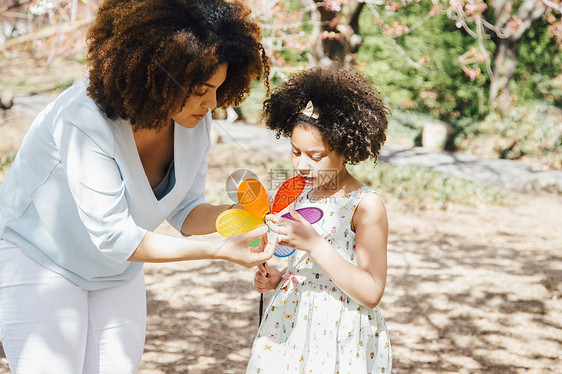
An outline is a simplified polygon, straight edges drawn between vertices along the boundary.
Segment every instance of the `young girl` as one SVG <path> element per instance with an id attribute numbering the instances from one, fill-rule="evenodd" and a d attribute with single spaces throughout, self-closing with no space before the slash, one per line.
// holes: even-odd
<path id="1" fill-rule="evenodd" d="M 292 163 L 296 172 L 305 178 L 307 186 L 290 210 L 295 221 L 268 214 L 269 228 L 279 236 L 279 244 L 298 249 L 289 259 L 288 268 L 282 271 L 266 264 L 255 274 L 254 285 L 259 292 L 276 289 L 254 342 L 247 373 L 346 373 L 355 374 L 391 372 L 392 355 L 387 329 L 378 305 L 383 295 L 386 279 L 388 222 L 382 198 L 350 174 L 346 166 L 371 158 L 375 160 L 386 137 L 387 111 L 378 94 L 363 76 L 352 71 L 314 68 L 297 75 L 281 86 L 264 104 L 266 124 L 279 135 L 290 136 L 292 147 Z M 323 212 L 323 218 L 312 226 L 293 209 L 318 206 Z"/>

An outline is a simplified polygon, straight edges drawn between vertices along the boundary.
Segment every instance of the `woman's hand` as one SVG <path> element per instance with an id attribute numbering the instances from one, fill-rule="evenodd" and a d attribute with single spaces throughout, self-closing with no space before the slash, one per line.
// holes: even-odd
<path id="1" fill-rule="evenodd" d="M 255 273 L 253 282 L 254 288 L 257 292 L 262 293 L 266 292 L 266 291 L 275 289 L 279 283 L 282 277 L 281 272 L 275 267 L 270 267 L 267 262 L 262 265 L 264 266 L 259 266 L 259 270 Z"/>
<path id="2" fill-rule="evenodd" d="M 287 219 L 272 214 L 266 216 L 268 227 L 278 235 L 279 244 L 293 248 L 305 251 L 310 253 L 314 248 L 318 247 L 320 243 L 324 243 L 324 239 L 316 231 L 312 225 L 297 212 L 295 211 L 294 206 L 291 205 L 289 212 L 295 221 Z"/>
<path id="3" fill-rule="evenodd" d="M 272 257 L 278 240 L 276 235 L 267 233 L 267 229 L 264 225 L 247 233 L 231 236 L 223 241 L 218 249 L 216 258 L 223 259 L 249 268 L 265 262 Z M 256 248 L 249 247 L 249 243 L 259 237 L 261 240 L 260 246 Z"/>

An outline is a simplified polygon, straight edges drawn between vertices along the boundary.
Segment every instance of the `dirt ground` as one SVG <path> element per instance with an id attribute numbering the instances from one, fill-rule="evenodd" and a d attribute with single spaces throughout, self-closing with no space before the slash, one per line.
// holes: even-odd
<path id="1" fill-rule="evenodd" d="M 387 289 L 380 306 L 390 331 L 394 358 L 394 373 L 553 373 L 561 371 L 562 333 L 562 231 L 559 226 L 562 213 L 562 196 L 546 194 L 524 194 L 507 190 L 512 206 L 462 207 L 447 210 L 435 209 L 415 210 L 392 196 L 385 196 L 390 225 Z M 145 264 L 148 304 L 147 337 L 140 373 L 243 373 L 258 325 L 258 294 L 252 288 L 253 269 L 247 269 L 222 261 L 198 261 L 172 264 Z M 212 149 L 209 160 L 208 192 L 211 197 L 218 198 L 224 189 L 224 182 L 229 173 L 238 168 L 247 167 L 266 179 L 267 166 L 287 155 L 274 155 L 264 151 L 247 154 L 232 146 L 218 145 Z M 0 160 L 16 150 L 31 118 L 8 112 L 0 113 Z M 8 373 L 9 369 L 0 346 L 0 374 Z M 162 225 L 158 231 L 175 234 L 169 226 Z M 271 263 L 282 266 L 286 260 L 274 258 Z"/>

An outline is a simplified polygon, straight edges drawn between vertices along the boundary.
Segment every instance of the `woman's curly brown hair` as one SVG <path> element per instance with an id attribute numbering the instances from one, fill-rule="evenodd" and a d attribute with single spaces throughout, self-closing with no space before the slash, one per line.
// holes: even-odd
<path id="1" fill-rule="evenodd" d="M 269 99 L 264 102 L 264 117 L 267 127 L 277 132 L 277 138 L 282 136 L 290 137 L 295 126 L 300 125 L 318 129 L 329 149 L 343 155 L 347 163 L 354 164 L 372 157 L 376 163 L 379 151 L 386 139 L 387 119 L 389 112 L 381 100 L 379 94 L 372 86 L 367 78 L 355 71 L 343 69 L 319 68 L 312 68 L 294 76 L 275 90 Z M 318 115 L 318 120 L 302 113 L 310 100 L 313 104 L 314 114 Z"/>
<path id="2" fill-rule="evenodd" d="M 208 81 L 222 63 L 228 63 L 227 79 L 217 90 L 217 107 L 224 107 L 241 103 L 250 91 L 252 81 L 265 77 L 268 90 L 269 60 L 261 43 L 261 28 L 250 15 L 250 9 L 241 1 L 209 0 L 106 0 L 99 9 L 96 18 L 87 35 L 88 49 L 87 61 L 90 65 L 88 94 L 100 107 L 109 118 L 129 119 L 135 128 L 157 128 L 167 125 L 170 117 L 180 111 L 193 89 Z"/>

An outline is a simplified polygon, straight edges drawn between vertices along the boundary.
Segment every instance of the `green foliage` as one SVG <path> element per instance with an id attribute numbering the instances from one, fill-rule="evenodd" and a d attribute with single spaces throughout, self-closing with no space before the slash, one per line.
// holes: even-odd
<path id="1" fill-rule="evenodd" d="M 478 65 L 483 75 L 473 81 L 465 75 L 458 60 L 459 56 L 477 45 L 475 40 L 462 29 L 457 29 L 453 21 L 443 15 L 429 18 L 419 27 L 407 34 L 402 35 L 394 40 L 413 61 L 418 61 L 425 56 L 429 57 L 429 62 L 422 67 L 434 73 L 428 73 L 413 67 L 399 54 L 375 23 L 374 17 L 369 9 L 364 9 L 359 22 L 364 43 L 357 55 L 358 67 L 373 78 L 390 106 L 404 109 L 428 112 L 445 119 L 466 117 L 483 119 L 488 113 L 489 79 L 485 64 Z M 549 37 L 546 19 L 541 19 L 533 24 L 521 40 L 516 74 L 510 85 L 519 105 L 533 102 L 537 98 L 541 98 L 554 105 L 562 105 L 562 80 L 561 75 L 562 53 L 555 39 Z M 382 17 L 387 24 L 398 21 L 410 26 L 422 21 L 429 9 L 430 1 L 410 4 L 394 13 L 383 13 Z M 490 39 L 485 39 L 485 48 L 493 53 L 496 47 Z"/>
<path id="2" fill-rule="evenodd" d="M 418 61 L 427 56 L 431 60 L 424 66 L 431 74 L 412 67 L 397 51 L 375 23 L 372 13 L 367 9 L 362 12 L 360 20 L 361 32 L 364 42 L 357 56 L 358 66 L 374 79 L 383 95 L 391 107 L 429 112 L 439 117 L 446 117 L 472 116 L 485 113 L 487 105 L 488 91 L 486 78 L 480 77 L 473 81 L 463 73 L 457 58 L 476 44 L 474 39 L 456 28 L 452 21 L 443 16 L 429 18 L 419 27 L 410 33 L 394 39 L 413 61 Z M 429 10 L 428 1 L 417 4 L 412 4 L 395 14 L 382 15 L 385 22 L 399 21 L 411 26 L 422 20 Z"/>
<path id="3" fill-rule="evenodd" d="M 532 104 L 515 107 L 508 116 L 503 117 L 493 114 L 488 115 L 485 119 L 465 124 L 455 140 L 458 148 L 493 157 L 508 159 L 519 159 L 523 157 L 535 159 L 543 168 L 562 169 L 562 109 L 547 105 L 546 101 L 536 101 Z"/>
<path id="4" fill-rule="evenodd" d="M 539 19 L 533 25 L 522 38 L 519 52 L 519 56 L 517 68 L 513 83 L 514 92 L 517 94 L 517 105 L 528 105 L 532 103 L 537 99 L 542 99 L 547 103 L 553 105 L 562 106 L 562 52 L 556 40 L 550 37 L 547 30 L 548 22 L 543 19 Z"/>
<path id="5" fill-rule="evenodd" d="M 383 195 L 392 195 L 402 200 L 409 205 L 418 208 L 436 208 L 447 209 L 459 205 L 476 206 L 499 205 L 507 205 L 506 195 L 502 190 L 460 178 L 454 177 L 448 174 L 435 171 L 426 167 L 392 165 L 379 161 L 375 168 L 372 162 L 365 162 L 350 167 L 350 171 L 362 182 L 378 191 Z"/>

